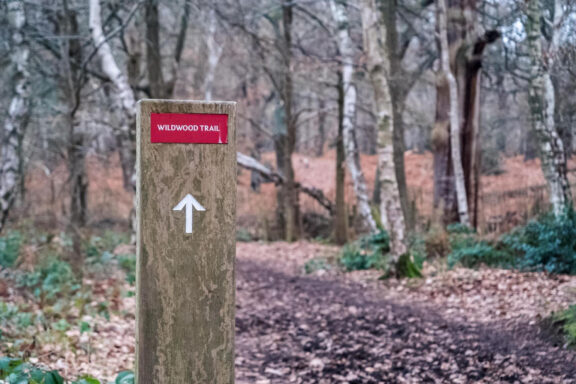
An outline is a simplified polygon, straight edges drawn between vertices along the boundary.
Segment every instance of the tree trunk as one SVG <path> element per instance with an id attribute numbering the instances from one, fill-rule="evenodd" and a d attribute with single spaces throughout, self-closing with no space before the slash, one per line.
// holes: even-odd
<path id="1" fill-rule="evenodd" d="M 69 178 L 70 206 L 69 219 L 67 230 L 72 239 L 73 247 L 69 260 L 72 268 L 77 276 L 82 276 L 84 263 L 83 241 L 81 231 L 86 223 L 86 212 L 88 197 L 88 179 L 86 174 L 85 161 L 86 153 L 84 145 L 84 134 L 76 129 L 76 113 L 80 105 L 80 91 L 82 87 L 82 74 L 75 69 L 72 62 L 82 62 L 82 49 L 78 39 L 61 39 L 61 57 L 65 99 L 67 103 L 67 110 L 65 116 L 65 121 L 68 131 L 67 156 Z M 76 13 L 68 8 L 67 0 L 63 0 L 64 10 L 60 23 L 63 36 L 78 36 L 78 23 Z"/>
<path id="2" fill-rule="evenodd" d="M 216 17 L 214 9 L 211 9 L 209 15 L 208 32 L 206 42 L 208 53 L 208 66 L 206 71 L 204 84 L 205 100 L 210 101 L 212 98 L 214 78 L 216 70 L 222 51 L 222 47 L 215 41 L 216 27 Z"/>
<path id="3" fill-rule="evenodd" d="M 406 81 L 404 78 L 406 77 L 401 65 L 401 57 L 398 46 L 397 13 L 397 0 L 380 1 L 381 13 L 386 30 L 386 38 L 388 58 L 390 65 L 389 85 L 392 104 L 394 162 L 401 206 L 406 223 L 406 228 L 413 231 L 415 224 L 410 219 L 413 215 L 411 214 L 406 181 L 404 156 L 405 152 L 403 113 L 407 96 L 410 89 L 414 81 Z"/>
<path id="4" fill-rule="evenodd" d="M 498 31 L 489 31 L 478 37 L 476 15 L 476 1 L 452 0 L 449 8 L 445 11 L 447 50 L 449 69 L 456 84 L 456 98 L 459 102 L 458 108 L 459 136 L 456 141 L 460 143 L 459 150 L 464 181 L 469 220 L 476 226 L 477 220 L 480 163 L 479 120 L 480 80 L 483 53 L 487 45 L 497 40 L 500 35 Z M 444 76 L 444 71 L 440 71 L 438 75 L 436 109 L 436 120 L 432 136 L 432 142 L 434 153 L 434 198 L 435 208 L 440 211 L 446 224 L 462 219 L 458 207 L 458 189 L 454 174 L 455 169 L 453 155 L 456 151 L 452 148 L 451 106 L 450 100 L 451 96 L 450 83 Z M 442 44 L 439 38 L 439 51 Z"/>
<path id="5" fill-rule="evenodd" d="M 345 150 L 343 137 L 344 105 L 344 90 L 340 72 L 339 74 L 338 91 L 338 132 L 336 140 L 336 181 L 336 204 L 334 222 L 334 242 L 341 245 L 346 243 L 348 239 L 348 226 L 347 213 L 345 201 Z"/>
<path id="6" fill-rule="evenodd" d="M 84 138 L 83 134 L 75 129 L 73 118 L 69 118 L 67 122 L 69 125 L 69 142 L 67 154 L 68 158 L 68 170 L 70 177 L 71 198 L 70 205 L 70 221 L 72 225 L 72 232 L 78 232 L 78 230 L 86 225 L 87 209 L 87 198 L 88 180 L 85 169 L 86 156 Z"/>
<path id="7" fill-rule="evenodd" d="M 276 166 L 283 179 L 285 178 L 284 171 L 286 167 L 285 163 L 286 159 L 285 153 L 286 137 L 285 117 L 281 106 L 278 106 L 275 114 L 276 120 L 274 125 L 275 131 L 273 137 L 276 160 Z M 277 204 L 276 213 L 276 225 L 278 233 L 278 237 L 281 239 L 286 239 L 286 202 L 287 186 L 283 184 L 276 187 L 276 193 Z"/>
<path id="8" fill-rule="evenodd" d="M 283 34 L 284 40 L 284 73 L 283 94 L 284 124 L 286 128 L 286 134 L 283 140 L 282 167 L 279 167 L 285 180 L 282 193 L 278 193 L 282 199 L 277 204 L 284 204 L 284 216 L 285 218 L 284 237 L 286 241 L 295 241 L 300 235 L 300 227 L 299 195 L 295 180 L 295 175 L 292 160 L 292 156 L 295 150 L 296 136 L 296 123 L 293 113 L 293 87 L 291 61 L 292 61 L 292 38 L 293 4 L 290 0 L 284 0 L 282 7 Z"/>
<path id="9" fill-rule="evenodd" d="M 325 108 L 326 108 L 326 104 L 323 98 L 320 98 L 318 104 L 318 134 L 316 137 L 316 157 L 322 157 L 324 153 L 324 147 L 326 140 L 326 118 L 327 114 Z"/>
<path id="10" fill-rule="evenodd" d="M 458 94 L 458 86 L 450 66 L 450 49 L 448 41 L 447 20 L 447 13 L 445 0 L 438 0 L 437 5 L 437 23 L 439 31 L 441 64 L 442 72 L 444 76 L 444 80 L 447 84 L 449 97 L 449 113 L 450 135 L 450 154 L 452 158 L 452 169 L 453 167 L 458 212 L 460 223 L 469 227 L 469 222 L 468 207 L 464 172 L 462 164 L 461 154 L 459 113 Z"/>
<path id="11" fill-rule="evenodd" d="M 28 60 L 30 52 L 28 42 L 24 36 L 24 29 L 27 21 L 23 1 L 12 1 L 7 3 L 8 19 L 11 29 L 11 39 L 10 43 L 12 72 L 12 99 L 10 103 L 2 134 L 0 148 L 0 231 L 2 231 L 23 179 L 22 148 L 22 141 L 27 123 L 30 115 L 30 92 L 29 88 L 30 78 L 28 70 Z"/>
<path id="12" fill-rule="evenodd" d="M 350 36 L 349 26 L 347 14 L 347 10 L 344 4 L 338 1 L 331 1 L 330 4 L 333 17 L 337 25 L 337 41 L 342 64 L 342 86 L 344 90 L 343 121 L 343 135 L 347 167 L 353 182 L 357 203 L 357 210 L 362 226 L 371 233 L 376 233 L 378 230 L 376 222 L 372 215 L 365 179 L 361 166 L 354 121 L 356 110 L 356 89 L 352 79 L 354 71 L 354 56 L 353 43 Z"/>
<path id="13" fill-rule="evenodd" d="M 136 174 L 135 163 L 136 159 L 135 114 L 135 107 L 136 99 L 127 77 L 120 69 L 115 60 L 110 46 L 107 41 L 102 28 L 101 11 L 99 0 L 90 0 L 90 13 L 89 22 L 93 41 L 100 59 L 103 71 L 113 83 L 118 92 L 116 96 L 119 100 L 122 111 L 122 121 L 120 129 L 115 130 L 116 139 L 123 176 L 124 188 L 127 190 L 135 193 L 136 185 Z M 134 199 L 134 205 L 130 215 L 130 221 L 132 232 L 132 243 L 136 242 L 136 200 Z"/>
<path id="14" fill-rule="evenodd" d="M 388 46 L 386 42 L 387 36 L 384 25 L 378 21 L 376 4 L 374 0 L 362 0 L 362 25 L 367 66 L 374 92 L 375 111 L 377 116 L 379 164 L 378 165 L 381 188 L 380 212 L 383 226 L 389 233 L 391 240 L 391 253 L 396 258 L 406 252 L 405 239 L 405 225 L 403 211 L 401 205 L 393 153 L 393 124 L 392 103 L 387 75 L 390 69 L 390 64 L 388 60 Z"/>
<path id="15" fill-rule="evenodd" d="M 110 46 L 107 41 L 102 28 L 101 15 L 101 10 L 99 0 L 90 0 L 90 17 L 89 21 L 93 43 L 96 47 L 103 71 L 112 82 L 118 91 L 116 95 L 121 106 L 123 118 L 120 129 L 115 131 L 123 174 L 124 186 L 127 190 L 134 191 L 135 185 L 135 96 L 126 76 L 120 69 L 115 60 Z"/>
<path id="16" fill-rule="evenodd" d="M 165 85 L 162 67 L 162 60 L 160 40 L 160 28 L 158 12 L 158 0 L 146 0 L 145 4 L 146 42 L 146 61 L 151 98 L 163 99 L 168 97 L 166 83 Z"/>
<path id="17" fill-rule="evenodd" d="M 554 87 L 551 80 L 549 71 L 552 65 L 553 52 L 544 53 L 542 46 L 541 23 L 542 12 L 540 8 L 539 0 L 527 0 L 527 10 L 526 27 L 530 64 L 530 76 L 529 99 L 531 114 L 532 126 L 538 140 L 542 169 L 548 184 L 550 199 L 554 214 L 558 216 L 562 214 L 566 206 L 572 203 L 572 197 L 567 175 L 566 158 L 562 141 L 557 131 L 554 120 L 555 101 L 554 96 Z M 553 50 L 555 45 L 551 44 Z"/>

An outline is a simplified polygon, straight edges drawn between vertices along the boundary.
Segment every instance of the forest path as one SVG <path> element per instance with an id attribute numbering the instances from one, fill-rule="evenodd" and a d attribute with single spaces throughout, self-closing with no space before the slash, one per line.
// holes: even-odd
<path id="1" fill-rule="evenodd" d="M 337 275 L 313 276 L 300 273 L 280 259 L 264 261 L 260 258 L 252 258 L 245 250 L 240 252 L 237 275 L 236 356 L 237 383 L 432 383 L 576 383 L 576 353 L 557 348 L 539 336 L 537 326 L 495 321 L 491 323 L 455 320 L 436 304 L 425 305 L 385 298 L 373 287 L 347 281 Z"/>

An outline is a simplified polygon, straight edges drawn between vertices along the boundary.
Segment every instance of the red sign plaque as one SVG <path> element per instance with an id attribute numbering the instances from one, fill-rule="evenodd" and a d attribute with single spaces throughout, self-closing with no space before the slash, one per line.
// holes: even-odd
<path id="1" fill-rule="evenodd" d="M 187 143 L 210 144 L 227 144 L 228 140 L 228 114 L 195 114 L 173 113 L 151 113 L 151 143 Z"/>

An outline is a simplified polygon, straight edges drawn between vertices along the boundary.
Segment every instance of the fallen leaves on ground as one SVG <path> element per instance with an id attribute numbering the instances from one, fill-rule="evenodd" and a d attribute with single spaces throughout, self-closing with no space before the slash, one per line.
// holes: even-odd
<path id="1" fill-rule="evenodd" d="M 556 346 L 539 333 L 538 319 L 552 310 L 563 308 L 574 301 L 576 278 L 571 277 L 488 269 L 472 270 L 458 268 L 451 271 L 428 267 L 426 279 L 379 281 L 379 272 L 371 271 L 342 274 L 335 269 L 303 275 L 305 262 L 314 259 L 333 259 L 339 248 L 306 242 L 294 243 L 238 243 L 236 370 L 237 384 L 258 383 L 471 383 L 576 383 L 576 353 Z M 133 368 L 135 298 L 117 295 L 109 322 L 101 317 L 90 318 L 92 332 L 82 333 L 73 329 L 64 333 L 66 340 L 47 339 L 38 328 L 37 343 L 30 351 L 31 361 L 55 369 L 72 378 L 85 373 L 110 381 L 121 370 Z M 89 281 L 95 288 L 95 300 L 110 298 L 111 292 L 131 290 L 120 274 L 111 274 L 106 279 Z M 4 301 L 23 301 L 22 292 L 9 288 Z"/>

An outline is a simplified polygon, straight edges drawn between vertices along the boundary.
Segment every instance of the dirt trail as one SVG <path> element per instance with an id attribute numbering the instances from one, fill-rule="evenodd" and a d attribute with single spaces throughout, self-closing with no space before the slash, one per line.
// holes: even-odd
<path id="1" fill-rule="evenodd" d="M 500 326 L 496 323 L 454 322 L 432 306 L 400 303 L 396 300 L 383 299 L 375 290 L 354 282 L 345 282 L 338 276 L 304 276 L 274 264 L 240 257 L 238 264 L 237 335 L 237 383 L 476 383 L 576 383 L 576 353 L 558 348 L 538 336 L 538 328 L 532 325 Z"/>
<path id="2" fill-rule="evenodd" d="M 334 268 L 325 273 L 303 274 L 303 266 L 307 261 L 334 258 L 339 248 L 307 242 L 279 243 L 238 243 L 236 349 L 236 384 L 316 383 L 576 383 L 576 352 L 564 350 L 539 336 L 538 318 L 576 302 L 576 277 L 521 273 L 510 271 L 457 269 L 440 273 L 428 273 L 425 279 L 380 282 L 376 271 L 341 274 Z M 90 319 L 93 331 L 82 333 L 76 328 L 68 329 L 62 342 L 56 342 L 50 334 L 33 336 L 38 342 L 30 360 L 72 378 L 87 374 L 112 381 L 119 371 L 134 368 L 134 327 L 135 299 L 119 293 L 133 288 L 125 283 L 123 274 L 110 271 L 106 279 L 96 278 L 85 282 L 94 286 L 95 303 L 109 300 L 114 308 L 109 321 L 100 315 Z M 2 300 L 14 303 L 27 301 L 20 290 L 15 290 Z M 9 347 L 3 337 L 2 349 L 6 351 Z"/>

